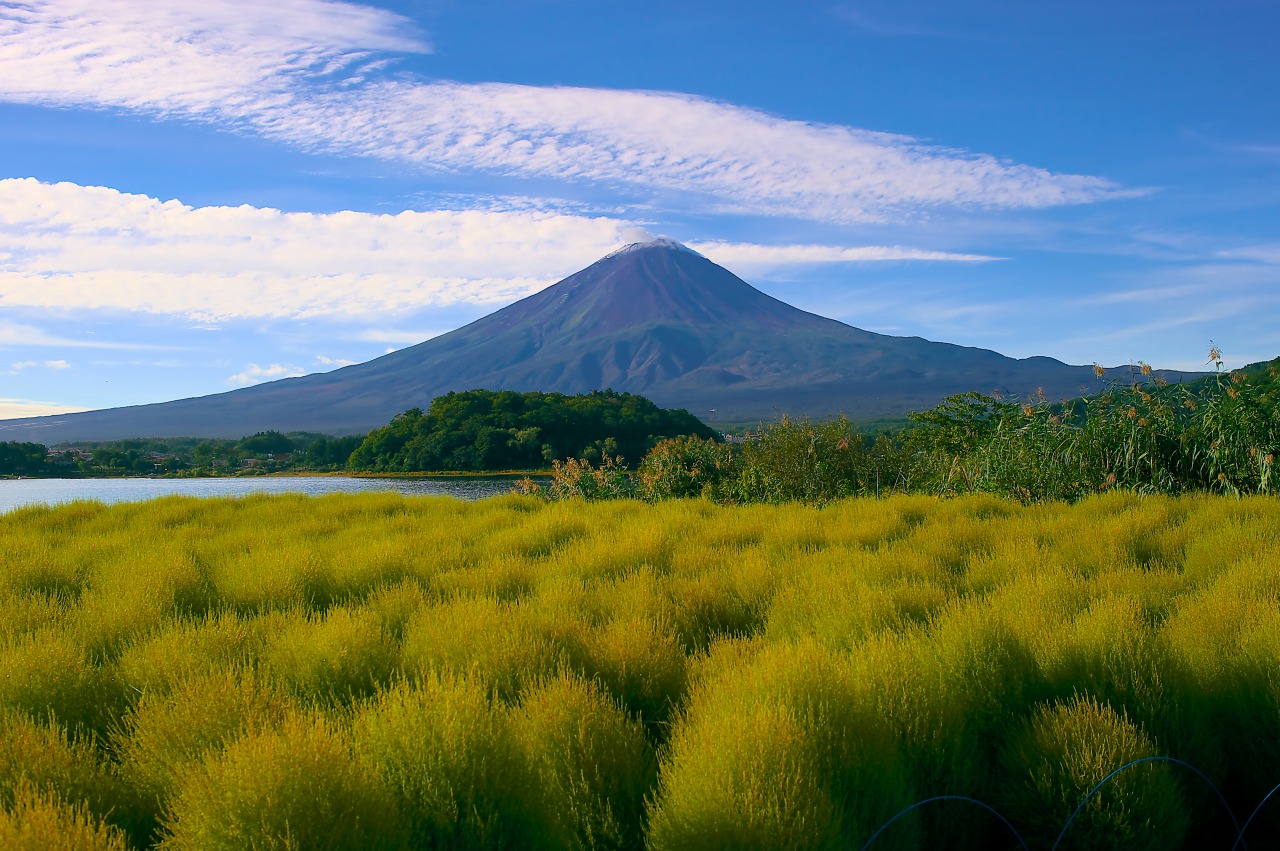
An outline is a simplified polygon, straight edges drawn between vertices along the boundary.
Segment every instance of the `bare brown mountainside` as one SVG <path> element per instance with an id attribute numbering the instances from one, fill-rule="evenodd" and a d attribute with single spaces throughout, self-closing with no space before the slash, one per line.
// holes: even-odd
<path id="1" fill-rule="evenodd" d="M 265 430 L 358 433 L 378 427 L 409 407 L 426 407 L 436 394 L 472 388 L 580 392 L 606 388 L 645 395 L 663 407 L 683 407 L 710 423 L 739 423 L 773 419 L 780 413 L 821 417 L 844 413 L 854 420 L 885 418 L 932 407 L 949 394 L 971 390 L 1029 395 L 1039 388 L 1056 400 L 1099 388 L 1092 367 L 1068 365 L 1047 357 L 1015 359 L 987 350 L 869 332 L 792 307 L 757 290 L 727 270 L 676 242 L 658 240 L 626 246 L 554 285 L 457 330 L 359 365 L 218 394 L 165 403 L 0 422 L 0 440 L 34 440 L 45 443 L 145 436 L 237 437 Z M 1174 380 L 1192 373 L 1167 373 Z"/>

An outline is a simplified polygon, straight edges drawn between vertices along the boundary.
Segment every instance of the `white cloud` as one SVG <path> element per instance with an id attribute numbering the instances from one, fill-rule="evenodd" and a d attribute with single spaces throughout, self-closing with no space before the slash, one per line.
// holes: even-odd
<path id="1" fill-rule="evenodd" d="M 464 211 L 406 212 L 391 216 L 349 212 L 329 214 L 291 213 L 245 206 L 195 208 L 104 188 L 0 179 L 0 237 L 12 255 L 0 263 L 0 306 L 58 309 L 113 309 L 188 316 L 201 322 L 250 317 L 379 316 L 457 303 L 500 304 L 527 295 L 616 249 L 629 223 L 607 219 L 528 212 L 487 213 Z M 0 342 L 39 342 L 40 334 L 0 324 Z"/>
<path id="2" fill-rule="evenodd" d="M 456 304 L 497 306 L 527 295 L 580 269 L 623 244 L 647 237 L 649 233 L 627 221 L 544 212 L 408 211 L 395 215 L 344 212 L 329 214 L 295 213 L 246 206 L 197 208 L 99 187 L 42 183 L 30 178 L 0 180 L 0 239 L 11 255 L 0 263 L 0 306 L 63 310 L 104 309 L 184 316 L 201 322 L 249 318 L 387 317 Z M 761 246 L 739 243 L 703 243 L 710 257 L 732 268 L 881 259 L 974 261 L 991 258 L 898 247 Z M 68 342 L 28 327 L 0 323 L 0 345 L 125 346 L 117 343 Z M 391 343 L 418 342 L 430 334 L 406 333 L 374 340 Z"/>
<path id="3" fill-rule="evenodd" d="M 83 411 L 87 408 L 13 398 L 0 398 L 0 419 L 6 419 L 44 416 Z M 3 439 L 3 427 L 0 427 L 0 439 Z"/>
<path id="4" fill-rule="evenodd" d="M 908 261 L 985 262 L 1004 259 L 987 255 L 959 253 L 895 246 L 868 246 L 848 247 L 804 244 L 794 245 L 764 245 L 745 243 L 713 242 L 692 242 L 689 246 L 713 261 L 743 274 L 789 266 L 857 262 Z"/>
<path id="5" fill-rule="evenodd" d="M 390 12 L 328 0 L 210 0 L 204 3 L 181 0 L 37 0 L 29 3 L 5 3 L 0 12 L 0 88 L 10 99 L 22 102 L 125 107 L 162 115 L 226 117 L 288 107 L 301 80 L 324 79 L 358 83 L 369 69 L 369 51 L 427 52 L 430 48 L 421 38 L 403 34 L 413 23 Z"/>
<path id="6" fill-rule="evenodd" d="M 67 360 L 48 360 L 44 361 L 26 360 L 11 364 L 11 371 L 7 374 L 16 374 L 21 371 L 35 367 L 43 366 L 48 369 L 61 370 L 70 369 L 71 365 Z"/>
<path id="7" fill-rule="evenodd" d="M 349 366 L 359 363 L 359 361 L 337 358 L 332 358 L 317 354 L 316 359 L 317 364 L 324 366 L 328 366 L 338 368 Z"/>
<path id="8" fill-rule="evenodd" d="M 275 362 L 267 367 L 262 367 L 255 363 L 250 363 L 245 370 L 226 379 L 227 383 L 244 386 L 260 383 L 266 381 L 306 375 L 308 371 L 300 367 L 282 365 Z"/>
<path id="9" fill-rule="evenodd" d="M 1271 243 L 1269 244 L 1261 244 L 1221 251 L 1217 255 L 1225 259 L 1245 261 L 1268 265 L 1280 265 L 1280 243 Z"/>
<path id="10" fill-rule="evenodd" d="M 415 81 L 383 73 L 387 52 L 422 52 L 430 49 L 420 37 L 400 35 L 407 21 L 387 11 L 322 0 L 188 2 L 184 0 L 33 0 L 0 8 L 0 98 L 29 104 L 123 108 L 157 116 L 200 120 L 315 150 L 377 157 L 412 163 L 430 170 L 477 171 L 505 176 L 622 185 L 710 206 L 833 221 L 881 220 L 937 205 L 988 208 L 1049 207 L 1129 194 L 1102 178 L 1060 174 L 983 155 L 924 144 L 910 137 L 793 120 L 681 93 Z"/>

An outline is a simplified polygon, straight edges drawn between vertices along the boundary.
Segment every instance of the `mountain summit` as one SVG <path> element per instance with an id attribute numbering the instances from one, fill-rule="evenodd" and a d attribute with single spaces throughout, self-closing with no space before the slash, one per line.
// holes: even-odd
<path id="1" fill-rule="evenodd" d="M 0 422 L 0 440 L 36 440 L 46 443 L 144 436 L 238 437 L 264 430 L 358 433 L 378 427 L 409 407 L 426 407 L 434 395 L 471 388 L 581 392 L 605 388 L 642 394 L 666 407 L 683 407 L 707 421 L 725 423 L 770 420 L 780 413 L 826 416 L 842 412 L 855 419 L 895 416 L 936 405 L 945 395 L 971 390 L 1027 395 L 1041 389 L 1052 398 L 1069 398 L 1099 387 L 1092 369 L 1041 357 L 1017 360 L 986 350 L 873 333 L 799 310 L 765 294 L 694 251 L 674 241 L 661 239 L 625 246 L 554 285 L 454 331 L 364 363 L 329 372 L 281 380 L 220 394 L 150 405 Z"/>

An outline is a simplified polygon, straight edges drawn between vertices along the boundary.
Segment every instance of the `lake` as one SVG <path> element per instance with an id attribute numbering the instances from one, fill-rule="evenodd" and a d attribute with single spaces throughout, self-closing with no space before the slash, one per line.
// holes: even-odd
<path id="1" fill-rule="evenodd" d="M 331 476 L 177 479 L 128 478 L 78 479 L 22 479 L 0 480 L 0 514 L 21 506 L 40 503 L 53 505 L 87 498 L 105 503 L 145 500 L 168 495 L 184 495 L 202 497 L 223 497 L 262 493 L 301 493 L 313 496 L 334 493 L 350 493 L 374 491 L 390 491 L 412 496 L 445 495 L 464 500 L 475 500 L 510 492 L 517 479 L 510 477 L 455 477 L 399 478 Z"/>

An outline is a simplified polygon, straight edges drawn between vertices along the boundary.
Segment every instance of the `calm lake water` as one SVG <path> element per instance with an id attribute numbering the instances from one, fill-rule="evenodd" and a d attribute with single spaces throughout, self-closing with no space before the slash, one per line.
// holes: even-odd
<path id="1" fill-rule="evenodd" d="M 464 500 L 474 500 L 509 493 L 517 479 L 472 477 L 458 478 L 371 478 L 336 476 L 310 477 L 171 479 L 125 478 L 117 479 L 30 479 L 0 480 L 0 514 L 24 505 L 44 503 L 54 505 L 84 498 L 107 503 L 144 500 L 167 495 L 185 495 L 203 497 L 240 496 L 257 493 L 301 493 L 314 496 L 332 493 L 348 493 L 372 491 L 391 491 L 406 495 L 445 495 Z"/>

